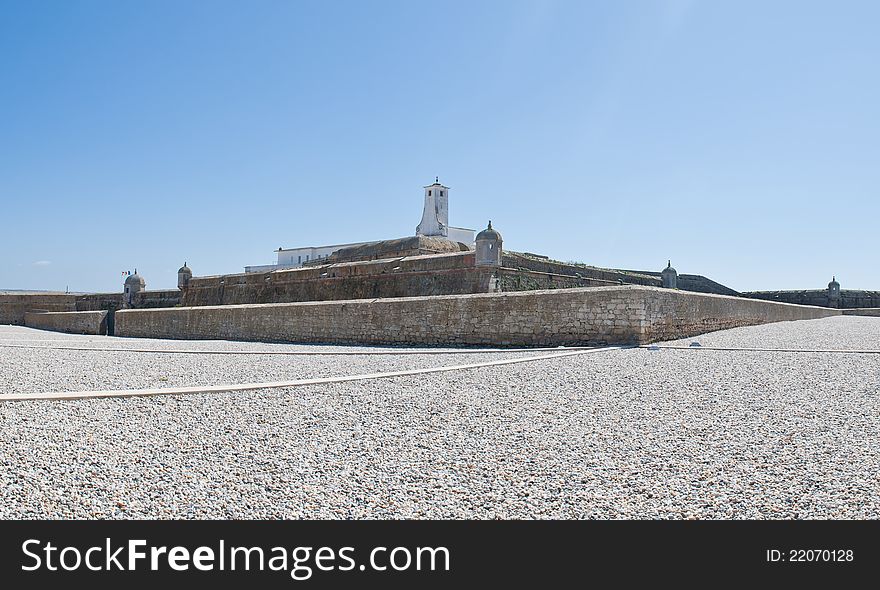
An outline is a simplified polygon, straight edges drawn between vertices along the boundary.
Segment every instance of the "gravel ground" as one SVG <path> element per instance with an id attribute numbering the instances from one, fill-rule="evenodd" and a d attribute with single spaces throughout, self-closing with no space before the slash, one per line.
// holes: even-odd
<path id="1" fill-rule="evenodd" d="M 322 386 L 189 396 L 0 403 L 0 518 L 879 518 L 880 498 L 880 355 L 633 349 L 481 369 Z M 703 345 L 802 348 L 878 348 L 879 318 L 842 317 L 730 330 L 696 337 Z M 2 381 L 40 385 L 47 374 L 93 372 L 102 383 L 115 377 L 104 374 L 125 354 L 133 374 L 148 374 L 159 356 L 171 363 L 192 362 L 180 356 L 108 352 L 66 356 L 41 351 L 6 360 L 9 349 L 0 348 Z M 227 355 L 192 356 L 201 371 L 217 376 L 235 377 Z M 394 362 L 399 367 L 458 363 L 454 356 L 369 358 L 368 363 Z M 341 375 L 357 357 L 306 357 Z M 464 363 L 500 358 L 494 355 L 467 355 Z M 77 361 L 81 370 L 62 368 Z"/>
<path id="2" fill-rule="evenodd" d="M 461 348 L 427 347 L 361 346 L 355 347 L 342 345 L 322 344 L 301 344 L 250 342 L 221 340 L 175 340 L 115 337 L 69 334 L 34 329 L 20 326 L 0 325 L 0 345 L 32 345 L 105 348 L 182 350 L 272 351 L 283 351 L 292 350 L 316 352 L 350 351 L 354 350 L 369 351 L 387 351 L 391 352 L 417 350 L 429 352 L 445 351 L 450 352 L 462 351 Z"/>
<path id="3" fill-rule="evenodd" d="M 269 351 L 330 352 L 337 351 L 392 352 L 402 350 L 385 347 L 355 347 L 251 343 L 224 341 L 186 341 L 120 338 L 60 334 L 12 326 L 0 326 L 0 393 L 32 393 L 230 384 L 294 380 L 476 363 L 487 360 L 522 357 L 537 354 L 525 352 L 456 353 L 455 349 L 404 349 L 407 353 L 423 351 L 427 354 L 331 356 L 235 355 L 136 353 L 56 349 L 52 346 L 73 346 L 85 348 L 145 349 L 156 350 Z M 435 354 L 439 350 L 450 354 Z M 21 347 L 32 344 L 34 348 Z"/>
<path id="4" fill-rule="evenodd" d="M 718 331 L 691 338 L 667 342 L 663 344 L 687 345 L 697 340 L 702 346 L 731 347 L 780 348 L 810 350 L 880 350 L 880 318 L 849 316 L 836 316 L 819 320 L 807 320 L 796 322 L 788 322 Z"/>

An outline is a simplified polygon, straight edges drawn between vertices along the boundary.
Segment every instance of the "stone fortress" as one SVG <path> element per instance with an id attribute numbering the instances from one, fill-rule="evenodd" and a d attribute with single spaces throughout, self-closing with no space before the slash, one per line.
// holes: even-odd
<path id="1" fill-rule="evenodd" d="M 843 309 L 880 308 L 880 291 L 854 290 L 842 290 L 840 284 L 833 276 L 826 289 L 806 290 L 760 291 L 740 293 L 745 297 L 793 304 L 818 306 Z"/>
<path id="2" fill-rule="evenodd" d="M 413 235 L 389 240 L 276 250 L 276 264 L 247 267 L 243 273 L 196 277 L 186 263 L 178 271 L 178 290 L 148 291 L 145 279 L 138 272 L 126 277 L 122 293 L 70 294 L 0 294 L 0 322 L 73 332 L 133 336 L 356 343 L 545 345 L 642 342 L 661 337 L 679 337 L 727 327 L 831 314 L 815 307 L 839 309 L 880 307 L 880 292 L 843 291 L 834 279 L 827 290 L 740 293 L 700 275 L 679 274 L 669 261 L 661 271 L 610 269 L 553 260 L 545 256 L 504 250 L 502 234 L 489 223 L 481 232 L 449 225 L 449 188 L 436 181 L 425 187 L 422 215 Z"/>

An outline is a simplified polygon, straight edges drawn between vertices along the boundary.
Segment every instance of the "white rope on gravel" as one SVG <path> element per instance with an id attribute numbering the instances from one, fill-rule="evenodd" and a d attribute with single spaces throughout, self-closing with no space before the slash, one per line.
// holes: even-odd
<path id="1" fill-rule="evenodd" d="M 301 386 L 320 385 L 435 373 L 490 367 L 553 359 L 585 354 L 634 348 L 629 346 L 613 346 L 609 347 L 584 349 L 511 359 L 507 359 L 470 364 L 414 369 L 400 371 L 286 381 L 206 386 L 196 386 L 142 389 L 36 393 L 22 394 L 0 394 L 0 402 L 36 400 L 71 400 L 95 398 L 116 398 L 137 397 L 245 391 L 296 387 Z"/>

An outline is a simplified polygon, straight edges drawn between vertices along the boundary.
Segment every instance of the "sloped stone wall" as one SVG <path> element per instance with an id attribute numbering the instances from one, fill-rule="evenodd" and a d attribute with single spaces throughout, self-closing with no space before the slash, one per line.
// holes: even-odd
<path id="1" fill-rule="evenodd" d="M 880 317 L 880 308 L 877 307 L 873 308 L 861 308 L 845 309 L 841 311 L 845 315 L 850 315 L 867 316 Z"/>
<path id="2" fill-rule="evenodd" d="M 788 303 L 829 307 L 836 307 L 842 309 L 880 308 L 880 291 L 853 290 L 845 289 L 841 290 L 837 301 L 832 300 L 827 289 L 814 290 L 766 291 L 758 291 L 741 293 L 743 297 Z"/>
<path id="3" fill-rule="evenodd" d="M 538 346 L 630 344 L 685 337 L 720 329 L 778 321 L 821 318 L 839 314 L 838 310 L 799 306 L 641 286 L 621 286 L 483 294 L 255 305 L 229 305 L 147 310 L 125 310 L 116 313 L 116 334 L 120 336 L 170 338 L 247 340 L 365 344 Z"/>
<path id="4" fill-rule="evenodd" d="M 0 324 L 25 325 L 25 313 L 32 310 L 61 311 L 74 311 L 77 295 L 61 293 L 0 293 Z"/>
<path id="5" fill-rule="evenodd" d="M 25 317 L 25 325 L 34 328 L 76 334 L 107 335 L 107 311 L 83 311 L 81 312 L 26 312 Z"/>

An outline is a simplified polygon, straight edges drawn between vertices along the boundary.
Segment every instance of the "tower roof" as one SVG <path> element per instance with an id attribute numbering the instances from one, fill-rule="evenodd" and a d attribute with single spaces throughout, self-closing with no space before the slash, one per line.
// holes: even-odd
<path id="1" fill-rule="evenodd" d="M 479 232 L 476 236 L 475 240 L 496 240 L 501 241 L 502 237 L 500 233 L 496 230 L 492 228 L 491 220 L 489 222 L 487 228 Z"/>
<path id="2" fill-rule="evenodd" d="M 449 187 L 446 186 L 439 183 L 439 177 L 435 177 L 435 181 L 433 184 L 424 186 L 424 188 L 431 188 L 436 186 L 437 187 L 448 189 Z"/>
<path id="3" fill-rule="evenodd" d="M 139 284 L 142 288 L 145 284 L 145 279 L 137 273 L 137 269 L 135 269 L 135 273 L 127 277 L 124 284 L 129 285 Z"/>

